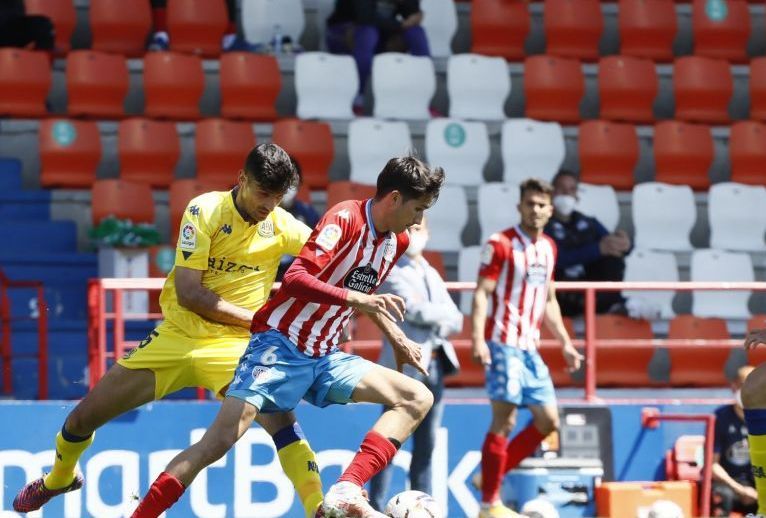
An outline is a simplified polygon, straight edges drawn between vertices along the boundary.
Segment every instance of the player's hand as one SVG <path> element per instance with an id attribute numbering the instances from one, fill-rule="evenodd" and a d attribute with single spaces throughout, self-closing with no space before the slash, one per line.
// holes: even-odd
<path id="1" fill-rule="evenodd" d="M 474 341 L 472 345 L 472 357 L 474 362 L 481 365 L 485 366 L 489 366 L 491 363 L 491 357 L 490 352 L 485 340 L 478 341 Z"/>
<path id="2" fill-rule="evenodd" d="M 755 503 L 758 501 L 758 494 L 755 488 L 748 486 L 741 486 L 740 490 L 736 492 L 745 505 Z"/>
<path id="3" fill-rule="evenodd" d="M 369 295 L 354 291 L 349 291 L 347 299 L 348 305 L 367 313 L 372 313 L 381 315 L 393 322 L 401 321 L 404 319 L 405 305 L 404 299 L 394 294 L 377 294 Z"/>
<path id="4" fill-rule="evenodd" d="M 421 365 L 422 355 L 421 346 L 418 344 L 405 337 L 403 340 L 397 341 L 393 348 L 397 371 L 402 372 L 405 364 L 409 364 L 413 366 L 424 375 L 428 376 L 428 371 Z"/>
<path id="5" fill-rule="evenodd" d="M 766 329 L 755 329 L 748 332 L 745 339 L 744 344 L 744 349 L 749 350 L 756 348 L 760 344 L 766 344 Z"/>
<path id="6" fill-rule="evenodd" d="M 562 351 L 569 372 L 573 372 L 579 370 L 584 357 L 572 344 L 568 342 L 563 346 Z"/>

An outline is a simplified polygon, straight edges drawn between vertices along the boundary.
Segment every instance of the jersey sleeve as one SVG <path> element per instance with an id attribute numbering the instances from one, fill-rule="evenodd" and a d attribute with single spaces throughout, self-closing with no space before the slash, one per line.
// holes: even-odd
<path id="1" fill-rule="evenodd" d="M 332 261 L 338 252 L 351 237 L 358 224 L 355 213 L 351 205 L 339 204 L 328 211 L 319 221 L 301 251 L 299 256 L 306 262 L 312 263 L 321 270 Z"/>
<path id="2" fill-rule="evenodd" d="M 176 250 L 175 265 L 198 270 L 206 270 L 208 266 L 208 259 L 210 251 L 211 237 L 210 229 L 215 227 L 213 220 L 218 217 L 216 209 L 205 203 L 200 196 L 190 201 L 184 212 L 180 226 L 179 235 Z"/>
<path id="3" fill-rule="evenodd" d="M 484 246 L 481 252 L 480 258 L 479 277 L 486 278 L 492 280 L 497 280 L 499 276 L 504 258 L 503 249 L 499 240 L 496 236 L 492 236 Z"/>
<path id="4" fill-rule="evenodd" d="M 284 253 L 294 256 L 298 255 L 309 238 L 311 234 L 311 229 L 305 224 L 293 216 L 289 213 L 285 213 L 283 218 L 284 238 Z"/>

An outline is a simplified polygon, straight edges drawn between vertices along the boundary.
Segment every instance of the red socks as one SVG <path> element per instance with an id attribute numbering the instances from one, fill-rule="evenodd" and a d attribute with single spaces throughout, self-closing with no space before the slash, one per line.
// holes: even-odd
<path id="1" fill-rule="evenodd" d="M 508 444 L 504 469 L 502 473 L 506 473 L 517 466 L 521 461 L 529 456 L 534 452 L 545 437 L 538 430 L 531 422 L 529 425 L 514 437 L 512 441 Z"/>
<path id="2" fill-rule="evenodd" d="M 491 433 L 487 433 L 482 449 L 481 473 L 482 475 L 482 502 L 491 503 L 497 500 L 499 496 L 499 491 L 503 476 L 505 472 L 504 469 L 506 461 L 508 440 L 504 436 Z"/>
<path id="3" fill-rule="evenodd" d="M 349 481 L 361 487 L 375 475 L 384 469 L 396 454 L 397 448 L 391 441 L 375 431 L 370 431 L 365 437 L 357 453 L 349 466 L 340 477 L 338 481 Z"/>
<path id="4" fill-rule="evenodd" d="M 156 518 L 173 505 L 182 495 L 185 490 L 184 486 L 178 479 L 163 471 L 154 482 L 146 495 L 138 507 L 133 513 L 131 518 Z"/>

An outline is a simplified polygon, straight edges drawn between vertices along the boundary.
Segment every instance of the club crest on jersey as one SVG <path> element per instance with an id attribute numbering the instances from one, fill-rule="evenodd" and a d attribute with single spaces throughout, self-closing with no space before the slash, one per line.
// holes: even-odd
<path id="1" fill-rule="evenodd" d="M 396 242 L 395 238 L 388 238 L 384 244 L 383 255 L 384 259 L 389 262 L 392 262 L 395 256 L 396 250 Z"/>
<path id="2" fill-rule="evenodd" d="M 367 294 L 371 293 L 377 288 L 378 282 L 378 273 L 369 263 L 368 265 L 355 268 L 348 273 L 344 280 L 344 286 L 349 289 Z"/>
<path id="3" fill-rule="evenodd" d="M 329 251 L 333 249 L 341 238 L 342 232 L 341 228 L 335 224 L 328 224 L 320 231 L 315 240 L 316 244 L 326 251 Z"/>
<path id="4" fill-rule="evenodd" d="M 542 286 L 546 284 L 547 278 L 547 271 L 546 266 L 538 263 L 534 263 L 527 267 L 527 275 L 526 279 L 527 283 L 531 286 Z"/>
<path id="5" fill-rule="evenodd" d="M 274 236 L 274 226 L 272 220 L 266 219 L 259 224 L 258 233 L 261 237 L 266 238 L 270 238 Z"/>
<path id="6" fill-rule="evenodd" d="M 192 250 L 196 249 L 197 239 L 196 230 L 194 226 L 190 223 L 186 223 L 181 230 L 179 246 L 182 250 Z"/>

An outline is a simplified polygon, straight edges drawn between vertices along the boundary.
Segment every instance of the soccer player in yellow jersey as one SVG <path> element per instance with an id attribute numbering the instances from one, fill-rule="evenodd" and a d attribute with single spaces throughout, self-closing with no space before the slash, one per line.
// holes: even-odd
<path id="1" fill-rule="evenodd" d="M 203 386 L 222 398 L 250 338 L 249 330 L 253 315 L 268 299 L 282 254 L 298 255 L 311 230 L 277 205 L 286 191 L 298 181 L 297 173 L 287 153 L 275 144 L 257 145 L 249 154 L 233 191 L 204 193 L 190 201 L 182 219 L 174 266 L 165 283 L 160 296 L 164 320 L 149 336 L 114 365 L 68 416 L 56 439 L 56 457 L 50 473 L 26 485 L 14 499 L 14 510 L 28 512 L 38 509 L 53 497 L 80 488 L 84 477 L 75 471 L 75 465 L 86 448 L 93 442 L 95 430 L 121 414 L 183 388 Z M 315 456 L 291 412 L 261 415 L 259 423 L 273 436 L 284 471 L 295 486 L 308 516 L 313 516 L 322 500 L 322 489 Z M 180 487 L 175 498 L 184 492 Z"/>

